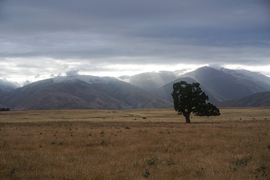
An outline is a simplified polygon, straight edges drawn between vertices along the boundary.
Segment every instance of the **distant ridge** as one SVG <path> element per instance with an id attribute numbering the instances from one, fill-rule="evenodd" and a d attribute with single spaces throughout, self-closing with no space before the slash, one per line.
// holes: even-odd
<path id="1" fill-rule="evenodd" d="M 270 106 L 270 91 L 266 92 L 264 92 L 256 93 L 250 96 L 242 98 L 238 100 L 233 100 L 224 102 L 216 103 L 215 104 L 216 106 L 221 107 L 263 107 Z"/>
<path id="2" fill-rule="evenodd" d="M 175 74 L 174 72 L 168 71 L 162 71 L 158 72 L 148 72 L 139 74 L 132 76 L 120 76 L 119 79 L 120 79 L 131 84 L 146 90 L 150 92 L 154 90 L 163 86 L 169 82 L 170 82 L 178 78 Z"/>

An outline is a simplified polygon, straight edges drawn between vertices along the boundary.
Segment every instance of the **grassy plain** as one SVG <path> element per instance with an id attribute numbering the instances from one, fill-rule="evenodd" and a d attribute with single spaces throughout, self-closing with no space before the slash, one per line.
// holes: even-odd
<path id="1" fill-rule="evenodd" d="M 0 112 L 0 173 L 1 179 L 115 179 L 222 179 L 270 179 L 270 108 L 236 108 L 232 109 L 221 109 L 221 117 L 191 117 L 191 124 L 186 124 L 183 116 L 176 115 L 175 111 L 171 109 L 123 110 L 116 111 L 108 110 L 71 110 L 49 111 L 20 111 Z"/>

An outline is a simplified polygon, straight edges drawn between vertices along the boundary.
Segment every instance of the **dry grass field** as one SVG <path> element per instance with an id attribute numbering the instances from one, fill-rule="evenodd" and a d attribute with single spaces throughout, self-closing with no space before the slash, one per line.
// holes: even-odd
<path id="1" fill-rule="evenodd" d="M 183 116 L 178 116 L 173 109 L 123 110 L 119 111 L 83 110 L 37 111 L 20 111 L 0 112 L 0 179 L 58 179 L 62 180 L 93 179 L 132 179 L 211 179 L 270 179 L 270 108 L 238 108 L 233 109 L 221 109 L 221 117 L 191 117 L 191 124 L 186 124 Z"/>

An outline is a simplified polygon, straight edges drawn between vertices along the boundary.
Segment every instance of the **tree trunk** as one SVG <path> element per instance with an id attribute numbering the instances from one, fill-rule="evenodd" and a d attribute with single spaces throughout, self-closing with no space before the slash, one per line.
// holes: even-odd
<path id="1" fill-rule="evenodd" d="M 186 119 L 186 123 L 191 123 L 190 118 L 190 114 L 186 114 L 184 115 Z"/>

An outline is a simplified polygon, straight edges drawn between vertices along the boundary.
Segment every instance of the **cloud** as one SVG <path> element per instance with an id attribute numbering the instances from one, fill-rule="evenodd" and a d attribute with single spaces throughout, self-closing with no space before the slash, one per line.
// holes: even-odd
<path id="1" fill-rule="evenodd" d="M 0 1 L 0 26 L 1 30 L 0 39 L 0 77 L 12 78 L 16 74 L 25 75 L 31 82 L 35 75 L 39 74 L 40 78 L 45 77 L 49 78 L 53 74 L 64 73 L 71 69 L 80 70 L 80 73 L 90 74 L 94 72 L 108 72 L 109 68 L 113 65 L 151 65 L 162 66 L 167 65 L 174 66 L 178 64 L 240 64 L 252 66 L 269 64 L 270 49 L 270 13 L 268 0 L 240 0 L 236 1 L 230 0 L 225 1 L 207 0 L 185 0 L 181 1 L 169 0 L 131 0 L 127 1 L 119 0 L 76 0 L 38 1 L 34 0 Z M 109 70 L 116 71 L 116 69 Z"/>
<path id="2" fill-rule="evenodd" d="M 79 69 L 77 70 L 72 69 L 66 72 L 66 76 L 78 76 L 79 74 L 78 75 Z"/>
<path id="3" fill-rule="evenodd" d="M 212 63 L 214 64 L 209 64 L 209 67 L 215 68 L 216 69 L 220 69 L 225 67 L 221 64 Z"/>
<path id="4" fill-rule="evenodd" d="M 21 85 L 24 86 L 25 86 L 31 83 L 31 81 L 27 80 Z"/>

